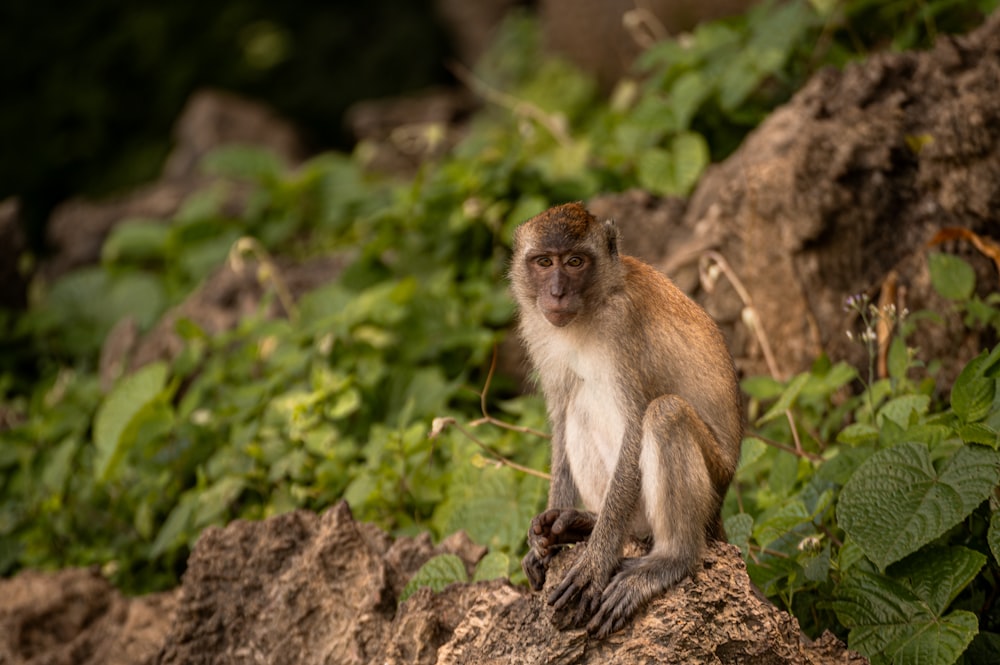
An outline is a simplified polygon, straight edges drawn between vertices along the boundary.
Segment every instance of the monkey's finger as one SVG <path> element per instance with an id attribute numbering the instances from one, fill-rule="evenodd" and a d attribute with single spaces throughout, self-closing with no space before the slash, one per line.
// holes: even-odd
<path id="1" fill-rule="evenodd" d="M 533 552 L 529 552 L 522 561 L 522 568 L 533 590 L 538 591 L 543 588 L 546 576 L 547 563 L 545 559 L 539 557 Z"/>
<path id="2" fill-rule="evenodd" d="M 534 532 L 540 534 L 549 531 L 553 523 L 559 518 L 563 511 L 559 509 L 549 509 L 535 516 L 532 521 L 531 527 Z"/>
<path id="3" fill-rule="evenodd" d="M 578 542 L 587 538 L 593 530 L 594 522 L 594 517 L 591 513 L 575 511 L 564 511 L 551 526 L 551 532 L 558 537 L 557 542 L 562 543 Z"/>
<path id="4" fill-rule="evenodd" d="M 588 625 L 588 619 L 592 616 L 592 612 L 590 610 L 590 604 L 585 600 L 578 604 L 573 616 L 573 627 L 584 628 Z"/>
<path id="5" fill-rule="evenodd" d="M 540 557 L 548 557 L 551 553 L 551 549 L 555 543 L 552 542 L 550 538 L 529 533 L 528 542 L 530 550 L 534 552 Z"/>
<path id="6" fill-rule="evenodd" d="M 589 633 L 598 639 L 604 639 L 609 635 L 622 629 L 626 623 L 626 619 L 621 617 L 616 618 L 614 615 L 606 615 L 602 613 L 594 616 L 588 624 L 587 629 Z"/>
<path id="7" fill-rule="evenodd" d="M 554 609 L 559 610 L 565 606 L 582 592 L 584 585 L 578 584 L 575 580 L 575 570 L 570 570 L 557 587 L 549 595 L 548 602 Z"/>
<path id="8" fill-rule="evenodd" d="M 600 606 L 587 626 L 587 630 L 601 640 L 608 635 L 621 629 L 634 614 L 638 607 L 627 585 L 621 583 L 620 578 L 615 577 L 602 594 Z"/>

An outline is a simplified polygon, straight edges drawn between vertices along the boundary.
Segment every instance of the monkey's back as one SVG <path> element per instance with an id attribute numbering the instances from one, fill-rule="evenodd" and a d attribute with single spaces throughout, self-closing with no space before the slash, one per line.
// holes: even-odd
<path id="1" fill-rule="evenodd" d="M 742 408 L 735 367 L 721 330 L 705 310 L 686 295 L 666 276 L 651 266 L 633 257 L 624 256 L 620 258 L 626 271 L 626 282 L 634 285 L 636 298 L 623 293 L 617 309 L 621 330 L 640 331 L 641 339 L 620 345 L 625 349 L 635 350 L 634 358 L 628 355 L 630 367 L 628 373 L 640 378 L 637 385 L 646 386 L 648 401 L 664 394 L 676 394 L 688 401 L 714 431 L 725 451 L 735 462 L 743 432 Z"/>

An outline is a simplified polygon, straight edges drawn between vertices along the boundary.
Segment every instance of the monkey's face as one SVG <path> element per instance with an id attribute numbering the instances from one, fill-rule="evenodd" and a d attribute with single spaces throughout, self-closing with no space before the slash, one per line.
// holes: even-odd
<path id="1" fill-rule="evenodd" d="M 618 231 L 612 219 L 600 224 L 580 203 L 570 203 L 552 208 L 519 225 L 514 234 L 514 261 L 511 271 L 513 292 L 522 311 L 535 307 L 552 326 L 564 327 L 591 311 L 597 311 L 607 295 L 620 287 L 624 275 L 617 251 Z"/>
<path id="2" fill-rule="evenodd" d="M 594 260 L 588 253 L 581 251 L 537 251 L 527 255 L 525 259 L 529 279 L 534 288 L 537 306 L 545 318 L 554 326 L 561 327 L 568 325 L 582 312 L 585 300 L 584 296 L 591 282 L 594 269 Z"/>

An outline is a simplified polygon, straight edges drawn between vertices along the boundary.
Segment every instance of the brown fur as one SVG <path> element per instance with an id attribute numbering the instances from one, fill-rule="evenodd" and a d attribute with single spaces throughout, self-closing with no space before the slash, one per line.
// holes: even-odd
<path id="1" fill-rule="evenodd" d="M 557 546 L 590 537 L 586 552 L 549 598 L 564 625 L 585 625 L 600 637 L 617 630 L 653 596 L 676 583 L 698 565 L 706 537 L 723 537 L 719 512 L 737 463 L 743 426 L 735 369 L 720 331 L 708 315 L 659 272 L 636 259 L 618 254 L 618 231 L 613 222 L 600 223 L 578 203 L 555 207 L 525 222 L 516 232 L 511 279 L 520 314 L 520 330 L 538 374 L 553 428 L 552 483 L 547 510 L 534 519 L 529 534 L 530 551 L 522 564 L 534 587 L 541 587 L 547 563 Z M 637 560 L 622 560 L 623 543 L 627 536 L 652 539 L 651 553 Z M 589 510 L 577 510 L 581 501 Z"/>

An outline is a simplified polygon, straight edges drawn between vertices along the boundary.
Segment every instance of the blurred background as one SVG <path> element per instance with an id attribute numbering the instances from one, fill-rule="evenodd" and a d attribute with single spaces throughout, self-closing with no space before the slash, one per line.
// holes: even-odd
<path id="1" fill-rule="evenodd" d="M 171 147 L 171 127 L 191 93 L 203 87 L 220 88 L 262 100 L 293 121 L 307 138 L 311 150 L 349 147 L 341 118 L 344 111 L 355 100 L 390 95 L 444 82 L 449 78 L 444 65 L 454 49 L 432 0 L 376 0 L 369 2 L 226 0 L 218 2 L 147 0 L 135 3 L 106 0 L 78 3 L 13 0 L 0 5 L 0 79 L 4 93 L 0 109 L 0 200 L 18 195 L 32 244 L 39 248 L 45 219 L 57 203 L 75 194 L 101 196 L 156 178 Z"/>
<path id="2" fill-rule="evenodd" d="M 0 90 L 0 201 L 16 196 L 31 248 L 42 251 L 45 223 L 56 204 L 72 196 L 102 197 L 156 178 L 171 148 L 171 128 L 193 91 L 205 88 L 223 89 L 265 102 L 300 129 L 309 154 L 328 149 L 349 150 L 354 140 L 343 119 L 348 108 L 358 100 L 375 99 L 455 83 L 449 63 L 472 64 L 488 45 L 494 28 L 511 8 L 524 8 L 540 14 L 549 48 L 568 55 L 608 87 L 626 67 L 638 48 L 622 27 L 621 15 L 637 6 L 658 16 L 656 23 L 675 33 L 701 20 L 738 12 L 752 4 L 749 0 L 671 1 L 589 0 L 477 0 L 374 0 L 367 2 L 296 0 L 280 3 L 257 0 L 225 0 L 217 2 L 147 0 L 135 3 L 101 0 L 82 3 L 7 1 L 0 5 Z"/>

